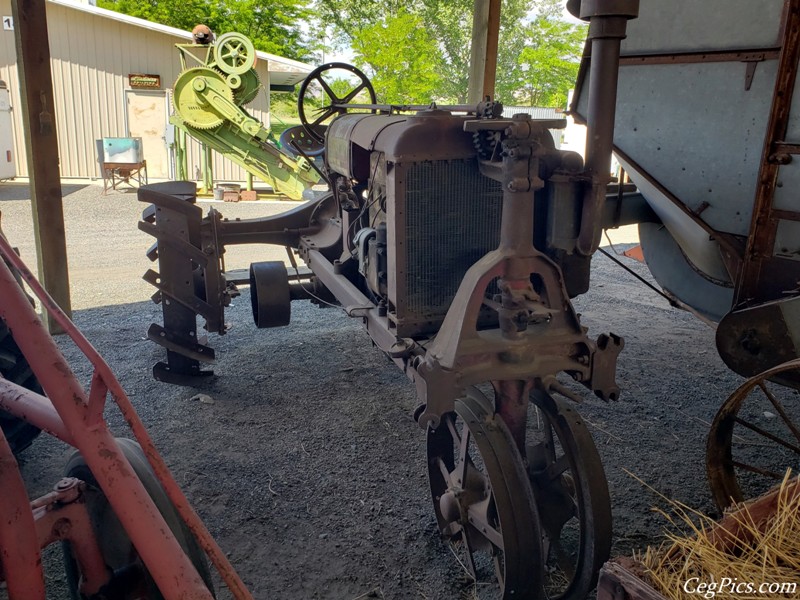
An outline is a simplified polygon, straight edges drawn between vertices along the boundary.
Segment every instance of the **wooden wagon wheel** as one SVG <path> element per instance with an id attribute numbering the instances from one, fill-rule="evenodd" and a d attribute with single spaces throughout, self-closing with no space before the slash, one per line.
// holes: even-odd
<path id="1" fill-rule="evenodd" d="M 800 468 L 800 393 L 797 388 L 800 381 L 800 358 L 777 366 L 749 379 L 732 394 L 721 407 L 714 420 L 707 441 L 707 472 L 713 497 L 719 509 L 723 510 L 732 504 L 759 495 L 784 478 L 787 467 L 796 473 Z"/>

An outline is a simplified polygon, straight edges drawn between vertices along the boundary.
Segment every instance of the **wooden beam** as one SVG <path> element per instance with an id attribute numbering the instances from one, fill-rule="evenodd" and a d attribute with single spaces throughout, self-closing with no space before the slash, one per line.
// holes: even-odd
<path id="1" fill-rule="evenodd" d="M 486 95 L 494 97 L 501 8 L 501 0 L 474 0 L 472 38 L 468 98 L 468 103 L 474 105 L 483 100 Z"/>
<path id="2" fill-rule="evenodd" d="M 486 47 L 488 27 L 489 0 L 474 0 L 472 38 L 468 95 L 468 104 L 475 105 L 482 100 L 484 67 L 486 59 Z"/>
<path id="3" fill-rule="evenodd" d="M 497 61 L 499 37 L 501 6 L 501 0 L 489 0 L 488 25 L 486 48 L 486 56 L 484 68 L 483 89 L 483 96 L 489 96 L 494 98 L 495 94 Z"/>
<path id="4" fill-rule="evenodd" d="M 71 316 L 71 307 L 62 198 L 49 43 L 46 15 L 46 0 L 12 0 L 12 5 L 21 96 L 21 106 L 27 154 L 35 238 L 40 280 L 47 291 L 65 312 Z M 51 333 L 62 333 L 61 329 L 45 315 L 45 323 Z"/>

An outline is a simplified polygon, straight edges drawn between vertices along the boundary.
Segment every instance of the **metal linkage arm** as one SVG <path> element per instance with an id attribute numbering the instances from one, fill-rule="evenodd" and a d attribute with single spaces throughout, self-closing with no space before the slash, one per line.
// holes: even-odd
<path id="1" fill-rule="evenodd" d="M 485 255 L 467 271 L 436 338 L 429 344 L 427 354 L 415 364 L 417 389 L 426 406 L 419 419 L 420 426 L 436 425 L 443 414 L 452 410 L 454 400 L 462 395 L 466 386 L 482 382 L 526 382 L 573 397 L 555 378 L 558 373 L 567 372 L 602 398 L 615 399 L 619 392 L 614 376 L 617 356 L 624 342 L 617 336 L 603 336 L 596 342 L 589 339 L 569 300 L 561 271 L 557 265 L 533 246 L 535 192 L 545 186 L 540 177 L 540 160 L 568 160 L 569 156 L 555 151 L 546 129 L 549 123 L 533 121 L 526 115 L 516 115 L 512 121 L 472 121 L 465 124 L 467 131 L 479 130 L 483 124 L 493 131 L 505 125 L 501 166 L 483 172 L 503 183 L 503 204 L 499 247 Z M 478 330 L 478 315 L 484 305 L 498 312 L 498 328 Z M 487 299 L 487 292 L 493 280 L 498 280 L 499 294 Z M 515 417 L 509 414 L 506 422 L 513 422 Z"/>

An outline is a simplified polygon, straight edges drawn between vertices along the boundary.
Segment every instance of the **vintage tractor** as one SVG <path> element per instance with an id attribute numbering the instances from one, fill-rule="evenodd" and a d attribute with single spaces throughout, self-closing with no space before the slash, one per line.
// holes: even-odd
<path id="1" fill-rule="evenodd" d="M 249 283 L 254 320 L 259 328 L 288 325 L 293 299 L 338 306 L 363 323 L 373 342 L 413 381 L 421 404 L 414 417 L 426 435 L 431 494 L 440 532 L 462 550 L 475 578 L 494 570 L 502 598 L 584 598 L 610 548 L 610 511 L 608 489 L 596 449 L 572 402 L 581 400 L 581 386 L 607 401 L 618 397 L 614 366 L 624 342 L 613 334 L 589 338 L 569 300 L 589 288 L 589 266 L 604 227 L 639 222 L 644 255 L 655 277 L 675 301 L 720 324 L 716 334 L 721 355 L 736 372 L 753 377 L 724 404 L 709 435 L 708 472 L 720 507 L 742 496 L 743 476 L 778 477 L 800 457 L 797 394 L 790 386 L 775 392 L 772 381 L 796 386 L 800 343 L 798 215 L 793 156 L 799 153 L 792 100 L 800 50 L 800 0 L 643 3 L 640 20 L 638 0 L 570 0 L 567 8 L 590 24 L 586 51 L 572 113 L 588 122 L 586 158 L 556 149 L 549 131 L 564 124 L 525 118 L 501 119 L 500 106 L 488 99 L 477 106 L 394 106 L 351 102 L 371 86 L 362 72 L 334 62 L 312 71 L 301 89 L 299 108 L 308 136 L 324 142 L 324 173 L 330 192 L 297 208 L 271 218 L 228 221 L 216 209 L 203 216 L 191 183 L 177 182 L 142 188 L 139 200 L 148 203 L 140 227 L 158 239 L 148 254 L 160 267 L 144 276 L 159 289 L 153 298 L 163 305 L 164 325 L 152 325 L 147 335 L 167 349 L 167 360 L 153 367 L 157 379 L 188 385 L 211 373 L 200 368 L 214 359 L 213 351 L 198 335 L 197 314 L 210 332 L 225 334 L 223 312 L 241 282 Z M 274 243 L 288 248 L 291 270 L 282 262 L 252 263 L 247 279 L 226 277 L 223 258 L 226 245 Z M 613 185 L 609 173 L 613 149 L 636 185 Z M 315 84 L 324 90 L 329 103 L 313 114 L 306 97 Z M 351 90 L 337 92 L 326 78 L 338 69 L 351 75 Z M 750 391 L 762 391 L 762 406 L 748 401 Z M 197 103 L 197 110 L 217 110 L 209 103 Z M 748 437 L 743 456 L 736 444 Z"/>
<path id="2" fill-rule="evenodd" d="M 215 209 L 204 216 L 196 204 L 194 183 L 176 182 L 142 187 L 138 198 L 149 205 L 139 226 L 158 240 L 148 254 L 160 267 L 144 275 L 158 290 L 154 298 L 163 305 L 164 325 L 151 325 L 148 336 L 167 349 L 167 359 L 153 368 L 157 379 L 190 385 L 209 372 L 199 366 L 213 360 L 213 350 L 199 339 L 196 316 L 202 315 L 208 332 L 225 333 L 223 309 L 237 290 L 223 270 L 224 247 L 239 243 L 273 243 L 288 248 L 292 270 L 282 262 L 252 263 L 249 280 L 254 321 L 260 328 L 288 325 L 294 298 L 343 307 L 348 315 L 362 321 L 373 342 L 413 381 L 421 404 L 414 417 L 426 435 L 432 501 L 441 533 L 464 552 L 465 561 L 475 578 L 493 572 L 503 598 L 561 597 L 583 599 L 594 584 L 597 570 L 608 557 L 611 538 L 610 502 L 603 469 L 590 435 L 573 405 L 585 389 L 608 401 L 618 397 L 614 366 L 624 341 L 612 334 L 590 339 L 569 299 L 588 290 L 590 261 L 600 239 L 610 170 L 613 112 L 615 87 L 610 85 L 593 96 L 595 140 L 585 165 L 579 154 L 557 150 L 549 130 L 565 126 L 565 121 L 535 121 L 522 114 L 510 119 L 499 118 L 503 107 L 488 99 L 477 106 L 397 106 L 352 103 L 360 92 L 372 89 L 365 75 L 353 67 L 332 62 L 313 71 L 301 87 L 299 110 L 308 134 L 324 141 L 324 172 L 330 191 L 303 205 L 271 218 L 228 221 Z M 614 32 L 617 51 L 628 19 L 636 17 L 636 0 L 587 15 L 595 27 Z M 646 219 L 653 214 L 640 195 L 622 190 L 630 223 Z M 592 63 L 592 74 L 600 80 L 615 82 L 617 54 Z M 314 83 L 324 90 L 330 102 L 313 114 L 308 101 Z M 336 92 L 327 79 L 343 72 L 350 77 L 351 89 Z M 197 120 L 202 109 L 215 112 L 214 105 L 197 103 Z"/>

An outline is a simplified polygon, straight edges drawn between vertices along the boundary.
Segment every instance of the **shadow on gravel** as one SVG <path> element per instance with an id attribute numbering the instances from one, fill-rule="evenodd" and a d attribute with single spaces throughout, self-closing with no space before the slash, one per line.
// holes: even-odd
<path id="1" fill-rule="evenodd" d="M 148 301 L 76 311 L 75 321 L 114 369 L 178 481 L 257 598 L 339 599 L 374 596 L 386 599 L 474 597 L 461 568 L 438 537 L 427 479 L 424 435 L 412 418 L 417 401 L 410 381 L 374 349 L 359 323 L 336 309 L 319 309 L 306 302 L 293 302 L 290 326 L 259 331 L 252 323 L 247 289 L 225 312 L 231 332 L 209 339 L 218 358 L 212 367 L 217 375 L 200 388 L 175 387 L 152 380 L 151 368 L 166 352 L 145 338 L 148 325 L 160 320 L 160 307 Z M 714 350 L 714 332 L 687 313 L 676 310 L 605 257 L 593 259 L 592 290 L 574 302 L 592 336 L 611 331 L 624 337 L 627 344 L 619 359 L 618 380 L 623 392 L 620 401 L 607 404 L 587 394 L 579 409 L 601 455 L 612 498 L 614 525 L 613 555 L 622 555 L 660 540 L 666 521 L 650 509 L 665 504 L 630 476 L 629 471 L 665 495 L 707 512 L 713 511 L 705 478 L 704 453 L 709 421 L 740 379 L 725 368 Z M 61 475 L 50 446 L 38 439 L 26 454 L 25 477 L 43 492 Z M 128 433 L 116 409 L 107 411 L 106 417 L 115 433 Z M 650 277 L 645 266 L 630 260 L 625 264 L 644 277 Z M 88 381 L 89 368 L 78 366 L 81 381 Z M 59 338 L 69 359 L 77 352 Z M 62 600 L 64 592 L 52 592 L 47 597 Z"/>
<path id="2" fill-rule="evenodd" d="M 26 200 L 30 199 L 30 189 L 29 184 L 25 183 L 8 182 L 4 182 L 0 184 L 0 202 L 5 201 Z M 89 186 L 76 184 L 62 185 L 62 196 L 66 197 L 73 193 L 81 190 Z"/>

